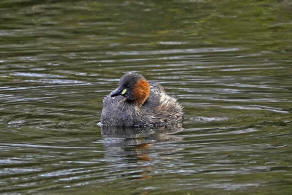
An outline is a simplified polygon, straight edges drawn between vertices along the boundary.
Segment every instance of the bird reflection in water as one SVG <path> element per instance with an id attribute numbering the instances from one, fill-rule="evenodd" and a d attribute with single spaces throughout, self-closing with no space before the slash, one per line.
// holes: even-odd
<path id="1" fill-rule="evenodd" d="M 121 174 L 124 177 L 131 179 L 147 179 L 151 178 L 152 167 L 153 163 L 152 163 L 154 156 L 152 147 L 154 143 L 161 142 L 177 141 L 181 138 L 174 134 L 182 130 L 181 124 L 174 127 L 165 127 L 157 129 L 145 128 L 129 128 L 105 127 L 101 127 L 101 133 L 103 137 L 103 143 L 105 147 L 105 160 L 108 162 L 113 163 L 111 168 L 116 172 Z"/>

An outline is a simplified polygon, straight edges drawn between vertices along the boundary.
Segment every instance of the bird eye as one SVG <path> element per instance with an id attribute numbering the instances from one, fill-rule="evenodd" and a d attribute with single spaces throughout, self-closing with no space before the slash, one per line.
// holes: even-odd
<path id="1" fill-rule="evenodd" d="M 127 91 L 127 89 L 123 89 L 121 93 L 123 96 Z"/>

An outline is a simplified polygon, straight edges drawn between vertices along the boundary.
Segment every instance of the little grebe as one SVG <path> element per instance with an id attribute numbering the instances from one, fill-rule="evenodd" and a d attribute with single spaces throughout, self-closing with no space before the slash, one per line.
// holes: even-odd
<path id="1" fill-rule="evenodd" d="M 183 117 L 182 106 L 177 102 L 175 98 L 168 96 L 161 85 L 152 82 L 148 82 L 142 75 L 134 72 L 128 72 L 121 77 L 118 88 L 113 91 L 103 99 L 103 107 L 101 117 L 101 126 L 138 127 L 147 126 L 156 127 L 172 125 L 182 122 Z"/>

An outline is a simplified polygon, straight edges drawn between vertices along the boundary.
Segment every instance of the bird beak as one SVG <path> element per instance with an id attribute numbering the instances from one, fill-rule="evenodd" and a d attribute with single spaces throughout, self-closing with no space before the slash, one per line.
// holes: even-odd
<path id="1" fill-rule="evenodd" d="M 122 95 L 123 88 L 119 87 L 118 88 L 111 92 L 110 96 L 113 97 L 120 95 Z"/>

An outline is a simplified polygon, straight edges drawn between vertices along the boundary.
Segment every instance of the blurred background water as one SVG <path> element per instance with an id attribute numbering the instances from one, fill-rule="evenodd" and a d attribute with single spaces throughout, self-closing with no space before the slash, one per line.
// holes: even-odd
<path id="1" fill-rule="evenodd" d="M 292 38 L 292 3 L 288 0 L 263 0 L 259 1 L 243 0 L 159 0 L 125 0 L 77 1 L 0 0 L 0 193 L 25 194 L 38 193 L 61 194 L 71 193 L 102 194 L 167 194 L 171 193 L 184 194 L 292 194 L 292 189 Z M 182 129 L 123 131 L 113 129 L 104 132 L 97 126 L 102 108 L 102 98 L 117 86 L 120 77 L 125 71 L 139 71 L 148 79 L 161 83 L 169 94 L 177 98 L 184 107 L 185 119 Z"/>

